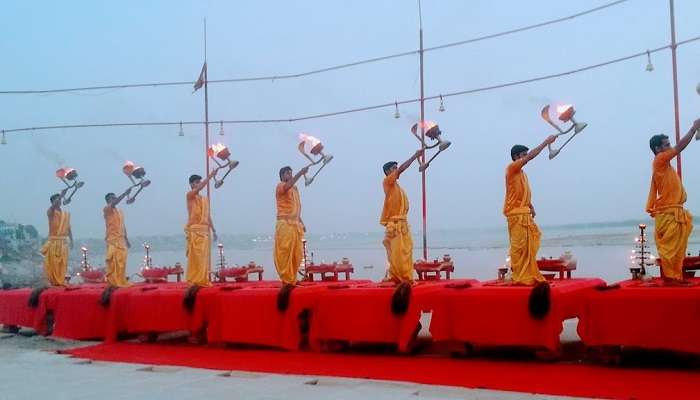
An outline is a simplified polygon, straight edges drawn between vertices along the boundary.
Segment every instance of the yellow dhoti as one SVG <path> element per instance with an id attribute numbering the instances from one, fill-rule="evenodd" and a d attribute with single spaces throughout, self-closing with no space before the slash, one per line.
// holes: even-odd
<path id="1" fill-rule="evenodd" d="M 107 283 L 111 286 L 123 287 L 130 286 L 126 278 L 126 264 L 128 252 L 124 239 L 116 239 L 107 242 L 106 253 L 106 275 Z"/>
<path id="2" fill-rule="evenodd" d="M 64 286 L 67 269 L 69 250 L 66 242 L 67 236 L 49 236 L 47 241 L 40 250 L 42 255 L 44 256 L 44 268 L 47 279 L 50 285 L 55 286 Z"/>
<path id="3" fill-rule="evenodd" d="M 513 275 L 513 282 L 518 284 L 533 285 L 538 282 L 545 281 L 537 266 L 537 255 L 540 245 L 540 240 L 541 234 L 539 229 L 531 215 L 522 213 L 507 216 L 510 245 L 510 256 Z"/>
<path id="4" fill-rule="evenodd" d="M 303 247 L 302 243 L 303 235 L 303 226 L 297 221 L 285 219 L 278 219 L 276 224 L 274 250 L 274 260 L 275 266 L 281 281 L 286 284 L 295 284 L 297 281 L 297 273 L 303 257 Z"/>
<path id="5" fill-rule="evenodd" d="M 410 231 L 410 227 L 405 219 L 389 220 L 385 226 L 385 236 L 383 242 L 387 254 L 387 258 L 389 265 L 388 278 L 395 282 L 413 282 L 413 243 Z"/>
<path id="6" fill-rule="evenodd" d="M 686 192 L 678 175 L 670 164 L 670 160 L 677 156 L 679 152 L 674 148 L 656 153 L 652 166 L 652 179 L 646 207 L 646 211 L 655 219 L 655 237 L 657 248 L 662 264 L 662 272 L 665 277 L 677 280 L 683 280 L 683 262 L 686 253 L 688 240 L 693 227 L 691 214 L 682 207 L 687 199 Z"/>
<path id="7" fill-rule="evenodd" d="M 661 258 L 663 275 L 668 278 L 679 280 L 683 280 L 683 261 L 685 257 L 687 248 L 688 240 L 693 228 L 692 219 L 690 212 L 680 207 L 670 207 L 655 213 L 655 239 L 659 257 Z"/>
<path id="8" fill-rule="evenodd" d="M 188 262 L 186 273 L 186 280 L 190 285 L 199 286 L 211 286 L 209 277 L 210 269 L 209 261 L 210 259 L 210 248 L 209 225 L 190 225 L 185 230 L 187 244 L 186 251 Z"/>

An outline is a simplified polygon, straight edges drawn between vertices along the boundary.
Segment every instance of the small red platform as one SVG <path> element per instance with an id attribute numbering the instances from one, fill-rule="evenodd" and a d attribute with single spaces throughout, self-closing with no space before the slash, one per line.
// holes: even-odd
<path id="1" fill-rule="evenodd" d="M 44 332 L 45 327 L 43 326 L 45 313 L 39 308 L 29 308 L 28 302 L 32 289 L 27 288 L 0 291 L 0 324 L 8 326 L 26 327 L 36 329 L 39 333 Z"/>
<path id="2" fill-rule="evenodd" d="M 578 332 L 586 346 L 625 346 L 649 349 L 662 349 L 700 354 L 700 278 L 693 278 L 691 286 L 679 287 L 663 286 L 663 280 L 657 279 L 648 282 L 636 280 L 620 281 L 618 289 L 590 292 L 586 299 L 584 311 L 580 318 Z"/>
<path id="3" fill-rule="evenodd" d="M 291 294 L 288 309 L 283 312 L 278 311 L 276 305 L 281 286 L 281 282 L 268 282 L 268 283 L 244 287 L 236 286 L 226 286 L 220 287 L 209 308 L 207 338 L 210 343 L 231 343 L 275 347 L 290 350 L 298 350 L 301 342 L 300 314 L 304 310 L 312 308 L 319 299 L 319 292 L 325 290 L 325 285 L 313 285 L 296 287 Z"/>
<path id="4" fill-rule="evenodd" d="M 255 265 L 253 266 L 233 267 L 221 268 L 211 273 L 214 275 L 212 281 L 217 281 L 222 283 L 227 282 L 228 278 L 232 278 L 235 282 L 248 282 L 251 275 L 257 275 L 257 280 L 262 282 L 263 278 L 264 268 L 260 266 Z"/>
<path id="5" fill-rule="evenodd" d="M 576 270 L 577 266 L 577 261 L 570 257 L 561 257 L 556 259 L 550 258 L 541 258 L 537 260 L 537 265 L 539 270 L 543 272 L 554 272 L 559 274 L 558 279 L 571 279 L 572 275 L 572 271 Z"/>
<path id="6" fill-rule="evenodd" d="M 143 267 L 140 273 L 146 283 L 167 283 L 169 276 L 176 276 L 176 282 L 181 282 L 181 278 L 184 273 L 183 269 L 179 264 L 174 266 L 154 267 Z"/>
<path id="7" fill-rule="evenodd" d="M 318 350 L 324 349 L 329 342 L 362 343 L 372 343 L 395 344 L 400 351 L 406 351 L 417 330 L 421 312 L 432 310 L 438 293 L 447 285 L 476 284 L 475 280 L 461 280 L 457 281 L 423 282 L 413 286 L 408 311 L 399 317 L 391 313 L 391 299 L 396 286 L 391 283 L 371 283 L 355 285 L 339 285 L 330 287 L 327 291 L 321 293 L 312 314 L 312 322 L 309 338 L 311 346 Z"/>
<path id="8" fill-rule="evenodd" d="M 563 320 L 578 316 L 582 312 L 583 298 L 597 286 L 605 284 L 602 280 L 595 278 L 581 278 L 550 281 L 551 289 L 551 308 L 548 314 L 541 320 L 534 319 L 529 315 L 528 302 L 532 287 L 505 284 L 499 281 L 490 281 L 467 288 L 441 291 L 432 318 L 430 330 L 435 341 L 461 342 L 479 346 L 524 346 L 558 351 L 560 343 L 559 337 L 563 329 Z"/>
<path id="9" fill-rule="evenodd" d="M 454 264 L 449 255 L 445 255 L 442 260 L 435 259 L 433 262 L 421 261 L 416 261 L 414 264 L 414 269 L 418 275 L 418 280 L 438 280 L 442 279 L 442 274 L 445 273 L 445 279 L 451 279 L 451 275 L 454 271 Z"/>
<path id="10" fill-rule="evenodd" d="M 351 280 L 350 276 L 354 271 L 353 265 L 349 263 L 335 263 L 331 264 L 318 264 L 320 265 L 310 264 L 304 267 L 304 280 L 310 282 L 315 282 L 315 275 L 319 275 L 321 281 L 339 281 L 339 275 L 344 274 L 345 280 Z"/>

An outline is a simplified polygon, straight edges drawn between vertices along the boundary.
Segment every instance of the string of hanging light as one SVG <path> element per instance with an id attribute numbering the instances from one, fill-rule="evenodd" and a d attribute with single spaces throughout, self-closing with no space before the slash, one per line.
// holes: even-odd
<path id="1" fill-rule="evenodd" d="M 293 74 L 277 74 L 264 76 L 233 78 L 208 80 L 208 84 L 235 83 L 262 81 L 272 81 L 299 78 L 352 67 L 418 54 L 419 50 L 408 51 L 341 64 Z M 433 51 L 475 43 L 536 29 L 568 21 L 624 3 L 630 0 L 619 0 L 563 17 L 535 24 L 473 38 L 425 48 L 424 52 Z M 63 93 L 102 90 L 138 88 L 176 86 L 192 86 L 194 81 L 174 81 L 172 82 L 160 82 L 140 83 L 120 84 L 66 88 L 34 90 L 6 90 L 0 91 L 0 95 L 56 94 Z"/>
<path id="2" fill-rule="evenodd" d="M 649 70 L 650 60 L 650 54 L 669 49 L 672 45 L 666 45 L 653 49 L 645 50 L 640 52 L 571 70 L 488 86 L 451 92 L 425 97 L 425 100 L 440 100 L 438 111 L 444 110 L 444 98 L 459 96 L 501 89 L 530 83 L 558 78 L 600 68 L 641 57 L 648 57 L 648 63 L 646 69 Z M 325 118 L 392 107 L 395 107 L 394 118 L 400 118 L 399 106 L 420 102 L 419 98 L 403 100 L 398 100 L 386 103 L 366 106 L 331 112 L 286 118 L 249 119 L 209 121 L 209 124 L 220 124 L 220 135 L 223 130 L 223 124 L 263 124 L 286 123 Z M 183 126 L 190 125 L 203 125 L 205 121 L 168 121 L 164 122 L 137 122 L 53 125 L 7 129 L 2 130 L 2 144 L 6 144 L 5 133 L 39 131 L 59 129 L 122 127 L 175 126 L 179 126 L 179 136 L 184 136 Z M 677 42 L 675 46 L 682 46 L 700 40 L 700 35 L 685 40 Z"/>

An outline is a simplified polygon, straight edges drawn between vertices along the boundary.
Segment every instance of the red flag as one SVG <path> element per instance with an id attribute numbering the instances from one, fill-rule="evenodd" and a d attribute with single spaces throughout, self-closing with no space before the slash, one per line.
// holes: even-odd
<path id="1" fill-rule="evenodd" d="M 206 61 L 203 65 L 202 69 L 199 76 L 197 80 L 194 84 L 194 88 L 193 93 L 197 91 L 199 89 L 204 85 L 207 67 Z"/>

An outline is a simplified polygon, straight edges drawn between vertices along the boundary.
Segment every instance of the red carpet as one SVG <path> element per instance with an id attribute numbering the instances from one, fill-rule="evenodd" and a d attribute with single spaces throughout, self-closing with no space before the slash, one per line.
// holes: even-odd
<path id="1" fill-rule="evenodd" d="M 699 372 L 663 369 L 616 368 L 581 364 L 504 361 L 493 361 L 478 359 L 453 359 L 441 357 L 417 356 L 395 356 L 301 352 L 284 352 L 257 350 L 239 350 L 185 345 L 114 343 L 70 350 L 67 352 L 78 357 L 104 361 L 127 362 L 154 365 L 172 365 L 223 370 L 236 370 L 288 374 L 312 375 L 363 378 L 501 390 L 531 393 L 603 398 L 644 399 L 685 399 L 698 398 L 698 384 L 700 377 Z"/>

